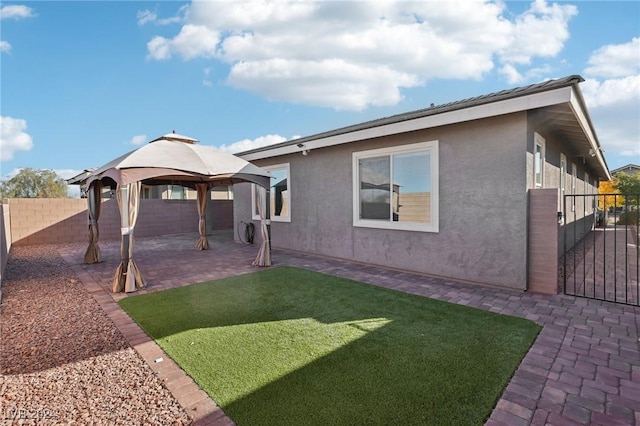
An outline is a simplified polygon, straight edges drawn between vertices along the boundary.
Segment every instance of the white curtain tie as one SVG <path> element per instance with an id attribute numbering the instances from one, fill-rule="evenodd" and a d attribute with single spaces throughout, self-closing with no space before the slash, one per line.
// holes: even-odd
<path id="1" fill-rule="evenodd" d="M 128 235 L 133 233 L 133 227 L 121 227 L 121 235 Z"/>

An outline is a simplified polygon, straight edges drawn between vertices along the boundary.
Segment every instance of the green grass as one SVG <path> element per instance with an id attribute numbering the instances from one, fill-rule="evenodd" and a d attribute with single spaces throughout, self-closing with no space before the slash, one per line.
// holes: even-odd
<path id="1" fill-rule="evenodd" d="M 530 321 L 421 297 L 296 268 L 280 267 L 240 276 L 122 299 L 120 305 L 210 396 L 238 425 L 267 425 L 458 424 L 483 424 L 521 360 L 538 334 L 540 327 Z"/>

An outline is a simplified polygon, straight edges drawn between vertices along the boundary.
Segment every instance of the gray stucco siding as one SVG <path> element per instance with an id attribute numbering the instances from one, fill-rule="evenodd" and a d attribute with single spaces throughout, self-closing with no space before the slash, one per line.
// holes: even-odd
<path id="1" fill-rule="evenodd" d="M 565 188 L 565 195 L 573 195 L 598 194 L 597 172 L 588 167 L 582 156 L 589 153 L 579 153 L 568 148 L 568 144 L 563 135 L 546 128 L 544 122 L 538 122 L 536 113 L 530 113 L 528 119 L 527 146 L 527 188 L 534 188 L 533 175 L 533 152 L 535 132 L 545 139 L 545 154 L 543 188 L 548 189 L 557 189 L 558 193 L 556 211 L 562 211 L 564 201 L 561 196 L 560 167 L 561 156 L 564 155 L 567 161 L 567 180 Z M 568 208 L 564 218 L 565 222 L 570 222 L 581 219 L 587 216 L 592 216 L 594 212 L 592 207 L 593 197 L 584 197 L 578 196 L 576 200 L 576 209 Z M 576 164 L 576 190 L 572 189 L 572 164 Z M 584 181 L 588 172 L 589 182 Z M 571 205 L 572 199 L 568 199 L 568 205 Z"/>
<path id="2" fill-rule="evenodd" d="M 526 168 L 527 121 L 525 112 L 498 117 L 313 150 L 306 156 L 295 154 L 254 161 L 259 167 L 290 162 L 291 186 L 291 223 L 272 223 L 272 246 L 276 247 L 382 265 L 395 268 L 487 284 L 522 289 L 526 288 L 527 220 Z M 439 233 L 375 229 L 353 226 L 352 152 L 435 140 L 439 143 Z M 250 220 L 250 185 L 235 185 L 235 220 Z"/>

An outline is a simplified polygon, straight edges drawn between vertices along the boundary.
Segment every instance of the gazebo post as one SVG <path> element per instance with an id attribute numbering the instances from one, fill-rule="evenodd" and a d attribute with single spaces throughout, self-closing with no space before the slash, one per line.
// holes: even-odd
<path id="1" fill-rule="evenodd" d="M 267 229 L 268 243 L 269 253 L 271 253 L 271 229 L 270 210 L 271 206 L 270 193 L 270 188 L 266 188 L 266 221 Z"/>
<path id="2" fill-rule="evenodd" d="M 198 214 L 199 218 L 198 228 L 199 232 L 199 239 L 194 247 L 198 250 L 209 250 L 209 244 L 206 233 L 206 219 L 207 201 L 207 197 L 209 189 L 208 184 L 200 183 L 195 185 L 197 193 L 197 202 L 196 200 Z"/>

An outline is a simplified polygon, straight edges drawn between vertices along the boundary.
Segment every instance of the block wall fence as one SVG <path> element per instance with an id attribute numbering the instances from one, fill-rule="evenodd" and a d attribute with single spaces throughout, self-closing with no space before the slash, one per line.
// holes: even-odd
<path id="1" fill-rule="evenodd" d="M 0 207 L 0 253 L 1 259 L 0 279 L 3 274 L 11 246 L 75 242 L 88 242 L 87 199 L 6 199 Z M 529 191 L 528 256 L 528 290 L 540 293 L 557 294 L 559 289 L 557 276 L 559 239 L 556 206 L 557 190 L 538 189 Z M 142 199 L 135 234 L 142 237 L 198 232 L 198 218 L 195 200 L 170 200 Z M 210 200 L 207 209 L 207 232 L 233 229 L 233 200 Z M 103 201 L 99 220 L 101 241 L 120 239 L 120 218 L 115 198 Z"/>
<path id="2" fill-rule="evenodd" d="M 87 199 L 58 198 L 60 199 L 6 199 L 3 204 L 3 216 L 8 217 L 9 226 L 10 244 L 18 246 L 41 244 L 79 242 L 88 242 Z M 198 232 L 198 214 L 195 200 L 172 200 L 142 199 L 134 235 L 141 237 Z M 233 200 L 209 200 L 206 217 L 208 232 L 233 228 Z M 99 222 L 100 240 L 120 240 L 120 217 L 116 199 L 109 199 L 102 202 Z"/>

